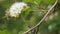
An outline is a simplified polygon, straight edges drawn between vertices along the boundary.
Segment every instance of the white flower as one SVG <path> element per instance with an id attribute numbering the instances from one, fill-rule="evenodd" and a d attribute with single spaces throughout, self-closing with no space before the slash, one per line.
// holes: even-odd
<path id="1" fill-rule="evenodd" d="M 10 7 L 9 12 L 11 14 L 8 14 L 12 17 L 17 17 L 21 12 L 25 5 L 27 8 L 27 4 L 23 2 L 17 2 L 15 3 Z"/>

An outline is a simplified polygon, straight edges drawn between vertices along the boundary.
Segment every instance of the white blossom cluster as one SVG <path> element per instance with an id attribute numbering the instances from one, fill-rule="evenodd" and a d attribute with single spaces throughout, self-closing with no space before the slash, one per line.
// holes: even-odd
<path id="1" fill-rule="evenodd" d="M 23 2 L 17 2 L 15 3 L 10 7 L 9 11 L 9 15 L 12 17 L 17 17 L 21 12 L 24 7 L 27 7 L 27 4 Z"/>

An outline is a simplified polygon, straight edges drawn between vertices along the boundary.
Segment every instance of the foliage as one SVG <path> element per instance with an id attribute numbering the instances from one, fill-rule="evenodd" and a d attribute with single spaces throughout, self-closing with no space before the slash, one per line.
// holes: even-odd
<path id="1" fill-rule="evenodd" d="M 0 34 L 21 34 L 29 29 L 37 24 L 43 17 L 46 13 L 47 12 L 41 11 L 32 11 L 35 10 L 47 10 L 51 7 L 48 6 L 52 6 L 54 4 L 55 0 L 0 0 Z M 59 13 L 60 9 L 59 11 L 60 7 L 60 0 L 59 0 L 58 4 L 57 4 L 55 8 L 54 6 L 54 11 L 50 14 L 52 15 L 49 15 L 41 25 L 34 30 L 34 32 L 30 33 L 32 32 L 28 32 L 31 34 L 33 33 L 42 34 L 60 34 L 60 14 L 59 16 L 60 12 Z M 15 18 L 13 17 L 9 17 L 3 18 L 5 15 L 5 11 L 10 8 L 10 6 L 14 3 L 16 2 L 24 2 L 28 4 L 29 8 L 30 9 L 24 10 L 23 8 L 21 15 L 20 13 L 19 17 Z"/>

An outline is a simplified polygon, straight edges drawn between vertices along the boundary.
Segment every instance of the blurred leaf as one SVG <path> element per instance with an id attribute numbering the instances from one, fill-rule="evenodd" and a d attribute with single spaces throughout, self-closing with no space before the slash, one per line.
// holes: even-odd
<path id="1" fill-rule="evenodd" d="M 0 0 L 0 2 L 1 2 L 6 0 Z"/>
<path id="2" fill-rule="evenodd" d="M 41 0 L 35 0 L 34 3 L 36 4 L 40 4 Z"/>
<path id="3" fill-rule="evenodd" d="M 43 4 L 53 4 L 55 1 L 56 0 L 42 0 Z"/>
<path id="4" fill-rule="evenodd" d="M 6 8 L 6 9 L 10 7 L 11 3 L 4 3 L 3 2 L 2 7 Z"/>
<path id="5" fill-rule="evenodd" d="M 9 34 L 8 30 L 2 30 L 4 31 L 0 31 L 0 34 Z"/>
<path id="6" fill-rule="evenodd" d="M 30 3 L 34 3 L 34 0 L 23 0 L 23 2 Z"/>
<path id="7" fill-rule="evenodd" d="M 51 32 L 56 30 L 57 28 L 57 24 L 55 23 L 51 24 L 48 26 L 49 31 Z"/>

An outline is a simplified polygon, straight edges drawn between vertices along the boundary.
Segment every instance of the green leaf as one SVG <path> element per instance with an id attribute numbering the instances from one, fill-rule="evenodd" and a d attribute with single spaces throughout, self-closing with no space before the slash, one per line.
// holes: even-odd
<path id="1" fill-rule="evenodd" d="M 23 0 L 23 2 L 32 3 L 35 1 L 33 0 Z"/>
<path id="2" fill-rule="evenodd" d="M 0 0 L 0 2 L 1 2 L 6 0 Z"/>
<path id="3" fill-rule="evenodd" d="M 56 1 L 54 0 L 42 0 L 42 3 L 45 4 L 52 4 Z"/>
<path id="4" fill-rule="evenodd" d="M 2 7 L 7 8 L 9 8 L 11 4 L 12 3 L 4 3 L 3 2 Z"/>
<path id="5" fill-rule="evenodd" d="M 35 0 L 34 4 L 35 3 L 36 4 L 40 4 L 41 0 Z"/>

